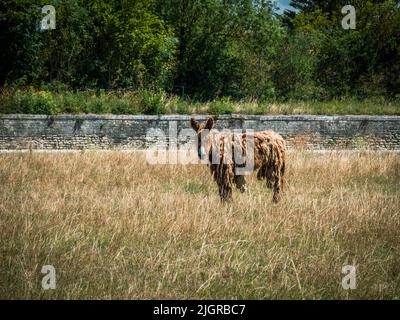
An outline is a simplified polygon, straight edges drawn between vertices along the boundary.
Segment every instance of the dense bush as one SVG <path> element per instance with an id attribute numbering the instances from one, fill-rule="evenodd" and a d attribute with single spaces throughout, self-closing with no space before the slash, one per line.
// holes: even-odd
<path id="1" fill-rule="evenodd" d="M 234 107 L 232 102 L 229 98 L 225 97 L 224 98 L 216 100 L 213 101 L 209 103 L 208 112 L 214 115 L 226 114 L 233 113 L 234 111 Z"/>
<path id="2" fill-rule="evenodd" d="M 141 93 L 141 104 L 143 109 L 143 113 L 148 114 L 161 114 L 165 113 L 165 94 L 162 92 L 152 92 L 147 90 L 143 90 Z"/>

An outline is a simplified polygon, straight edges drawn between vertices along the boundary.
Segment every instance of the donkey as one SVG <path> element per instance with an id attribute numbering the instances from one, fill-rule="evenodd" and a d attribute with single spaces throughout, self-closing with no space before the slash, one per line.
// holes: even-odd
<path id="1" fill-rule="evenodd" d="M 198 155 L 201 160 L 208 160 L 211 173 L 219 188 L 219 194 L 222 201 L 232 201 L 232 190 L 235 185 L 242 193 L 246 191 L 246 185 L 245 176 L 242 170 L 247 163 L 243 159 L 244 156 L 252 162 L 252 170 L 257 171 L 257 179 L 261 180 L 265 179 L 267 187 L 273 190 L 273 202 L 276 203 L 280 200 L 283 186 L 283 181 L 285 170 L 286 144 L 283 138 L 277 133 L 271 130 L 251 133 L 226 133 L 213 129 L 214 120 L 211 116 L 205 123 L 199 123 L 193 118 L 191 118 L 191 125 L 197 135 L 197 141 Z M 239 152 L 240 161 L 236 158 Z"/>

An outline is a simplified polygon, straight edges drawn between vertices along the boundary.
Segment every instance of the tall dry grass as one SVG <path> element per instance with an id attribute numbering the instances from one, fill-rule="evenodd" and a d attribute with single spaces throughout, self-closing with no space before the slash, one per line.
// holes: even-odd
<path id="1" fill-rule="evenodd" d="M 270 191 L 253 177 L 249 181 L 250 191 L 244 195 L 235 191 L 233 204 L 225 205 L 220 203 L 217 190 L 205 166 L 148 165 L 143 156 L 116 152 L 99 154 L 94 152 L 71 154 L 0 154 L 0 298 L 67 299 L 83 298 L 106 299 L 194 298 L 293 299 L 319 299 L 400 298 L 400 160 L 397 154 L 330 154 L 320 155 L 297 152 L 289 154 L 287 184 L 283 202 L 272 205 Z M 357 289 L 348 291 L 341 288 L 342 266 L 348 264 L 357 265 Z M 41 287 L 41 267 L 48 264 L 53 265 L 57 273 L 57 289 L 44 291 Z"/>

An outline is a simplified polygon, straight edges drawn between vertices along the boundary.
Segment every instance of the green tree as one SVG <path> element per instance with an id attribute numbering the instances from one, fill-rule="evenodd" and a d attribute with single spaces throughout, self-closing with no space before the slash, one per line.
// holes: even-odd
<path id="1" fill-rule="evenodd" d="M 315 65 L 314 78 L 321 92 L 328 93 L 327 97 L 334 97 L 357 94 L 362 97 L 377 95 L 396 96 L 399 92 L 399 63 L 400 41 L 399 26 L 400 20 L 399 7 L 396 1 L 389 0 L 383 1 L 309 1 L 295 0 L 291 4 L 300 11 L 296 14 L 290 13 L 291 24 L 294 28 L 292 32 L 294 37 L 298 34 L 303 34 L 312 39 L 319 38 L 317 47 L 312 51 L 316 56 L 317 63 Z M 344 16 L 341 12 L 341 7 L 346 4 L 352 4 L 356 9 L 356 30 L 344 30 L 340 24 Z M 285 18 L 289 18 L 288 13 Z"/>
<path id="2" fill-rule="evenodd" d="M 180 89 L 183 85 L 188 93 L 205 99 L 209 99 L 226 95 L 235 97 L 250 96 L 260 97 L 273 91 L 272 76 L 270 71 L 274 53 L 281 30 L 278 19 L 274 18 L 271 1 L 253 1 L 249 0 L 233 1 L 209 0 L 205 1 L 185 0 L 171 0 L 167 1 L 159 1 L 157 6 L 160 16 L 172 26 L 179 42 L 177 59 L 178 63 L 173 84 Z"/>
<path id="3" fill-rule="evenodd" d="M 91 13 L 93 27 L 94 47 L 88 63 L 91 77 L 97 80 L 97 85 L 108 88 L 128 87 L 137 89 L 144 87 L 162 88 L 168 85 L 169 78 L 174 67 L 175 49 L 177 42 L 163 20 L 154 14 L 154 2 L 146 0 L 131 1 L 123 0 L 106 2 L 97 0 L 87 2 L 88 9 Z"/>
<path id="4" fill-rule="evenodd" d="M 38 78 L 37 74 L 41 67 L 42 62 L 38 54 L 41 46 L 40 41 L 40 36 L 38 30 L 38 22 L 40 18 L 40 7 L 28 0 L 5 0 L 0 2 L 0 41 L 2 48 L 0 51 L 0 84 L 7 82 L 21 82 L 25 83 Z"/>

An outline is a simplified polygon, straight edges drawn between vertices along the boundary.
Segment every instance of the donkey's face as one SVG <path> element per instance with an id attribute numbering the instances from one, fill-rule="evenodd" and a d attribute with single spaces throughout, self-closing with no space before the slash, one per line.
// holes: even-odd
<path id="1" fill-rule="evenodd" d="M 193 118 L 191 118 L 191 124 L 192 128 L 196 131 L 197 137 L 197 139 L 198 155 L 200 159 L 204 159 L 207 154 L 209 153 L 211 146 L 211 144 L 208 138 L 208 134 L 211 129 L 212 129 L 213 125 L 213 118 L 210 117 L 205 123 L 199 123 Z"/>

